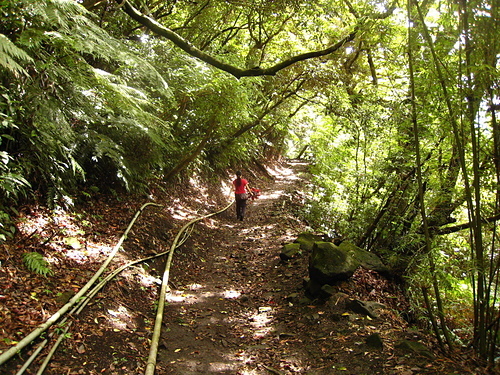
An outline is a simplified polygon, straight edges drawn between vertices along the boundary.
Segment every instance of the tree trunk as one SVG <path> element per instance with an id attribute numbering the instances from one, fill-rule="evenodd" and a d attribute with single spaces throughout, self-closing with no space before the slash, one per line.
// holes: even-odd
<path id="1" fill-rule="evenodd" d="M 211 139 L 212 135 L 217 128 L 217 122 L 213 118 L 210 123 L 206 133 L 204 137 L 195 149 L 189 153 L 183 158 L 179 162 L 174 168 L 165 175 L 165 180 L 169 180 L 187 167 L 190 163 L 196 159 L 196 158 L 201 152 L 209 140 Z"/>
<path id="2" fill-rule="evenodd" d="M 416 167 L 418 187 L 420 203 L 421 216 L 423 225 L 425 241 L 425 250 L 428 256 L 431 276 L 440 322 L 442 332 L 450 349 L 452 349 L 452 344 L 449 332 L 446 324 L 444 310 L 441 297 L 432 251 L 432 239 L 429 230 L 428 221 L 425 204 L 423 185 L 419 130 L 417 118 L 417 110 L 415 92 L 415 86 L 413 64 L 411 29 L 408 26 L 409 42 L 408 54 L 409 56 L 410 84 L 412 109 L 411 114 L 411 118 L 413 127 Z M 409 0 L 408 11 L 408 19 L 411 19 L 411 9 Z M 423 18 L 417 3 L 417 7 L 421 21 L 423 22 Z M 439 333 L 436 334 L 439 341 Z M 427 296 L 424 293 L 424 298 Z"/>

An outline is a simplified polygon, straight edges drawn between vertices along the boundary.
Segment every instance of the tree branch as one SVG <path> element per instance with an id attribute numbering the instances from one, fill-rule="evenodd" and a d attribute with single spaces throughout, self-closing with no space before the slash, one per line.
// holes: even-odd
<path id="1" fill-rule="evenodd" d="M 162 36 L 173 42 L 176 46 L 192 56 L 197 58 L 214 67 L 229 73 L 237 78 L 248 76 L 273 76 L 283 69 L 298 62 L 313 58 L 324 56 L 332 53 L 338 50 L 347 43 L 353 40 L 357 34 L 358 28 L 356 27 L 350 34 L 331 46 L 322 50 L 309 52 L 297 55 L 268 68 L 263 68 L 257 67 L 244 70 L 229 64 L 223 62 L 202 51 L 173 31 L 162 25 L 153 19 L 141 13 L 127 1 L 116 0 L 118 4 L 123 5 L 123 9 L 127 15 L 142 25 L 158 35 Z"/>
<path id="2" fill-rule="evenodd" d="M 440 235 L 448 234 L 460 231 L 461 230 L 467 229 L 471 227 L 472 223 L 471 222 L 467 222 L 465 223 L 449 227 L 441 228 L 434 231 L 433 234 Z M 497 215 L 487 218 L 480 220 L 483 221 L 481 222 L 486 224 L 491 223 L 495 221 L 500 220 L 500 214 L 497 214 Z"/>

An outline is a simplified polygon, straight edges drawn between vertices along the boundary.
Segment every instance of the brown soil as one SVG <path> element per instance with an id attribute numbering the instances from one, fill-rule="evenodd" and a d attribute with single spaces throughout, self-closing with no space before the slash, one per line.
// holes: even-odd
<path id="1" fill-rule="evenodd" d="M 411 328 L 399 316 L 407 307 L 398 285 L 372 272 L 359 270 L 350 281 L 338 286 L 338 290 L 353 298 L 381 302 L 387 306 L 378 319 L 370 319 L 345 310 L 340 302 L 311 300 L 304 295 L 303 280 L 307 275 L 307 253 L 284 263 L 279 256 L 282 245 L 295 239 L 307 226 L 299 217 L 307 191 L 306 164 L 291 161 L 271 170 L 272 180 L 248 176 L 251 184 L 262 189 L 262 197 L 249 203 L 244 222 L 235 221 L 234 206 L 227 211 L 197 223 L 189 237 L 174 255 L 170 277 L 171 292 L 167 294 L 156 370 L 156 374 L 347 374 L 481 374 L 457 354 L 453 359 L 439 355 L 430 336 Z M 24 208 L 17 238 L 0 247 L 0 351 L 5 351 L 47 319 L 87 282 L 105 259 L 144 200 L 122 201 L 102 197 L 88 201 L 78 209 L 78 215 L 52 214 L 34 206 Z M 70 334 L 56 353 L 45 373 L 53 375 L 72 374 L 144 374 L 154 323 L 156 302 L 166 256 L 127 269 L 109 283 L 74 321 Z M 214 188 L 205 190 L 192 184 L 188 188 L 168 191 L 158 185 L 151 189 L 151 196 L 166 208 L 147 208 L 131 232 L 112 264 L 114 269 L 130 261 L 168 250 L 177 232 L 189 219 L 216 211 L 226 204 L 228 198 Z M 54 274 L 44 277 L 27 271 L 22 260 L 23 252 L 40 252 L 48 259 Z M 434 351 L 435 359 L 404 353 L 395 348 L 395 343 L 403 338 L 421 341 Z M 0 374 L 15 374 L 34 348 L 30 346 L 0 367 Z M 383 347 L 377 350 L 366 344 L 366 338 L 377 332 L 383 340 Z M 35 374 L 39 364 L 33 363 L 25 374 Z"/>

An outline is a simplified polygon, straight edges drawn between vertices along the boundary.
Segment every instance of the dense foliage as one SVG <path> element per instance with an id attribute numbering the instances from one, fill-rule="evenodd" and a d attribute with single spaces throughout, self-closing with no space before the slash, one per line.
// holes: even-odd
<path id="1" fill-rule="evenodd" d="M 494 359 L 499 324 L 497 307 L 498 239 L 495 222 L 500 218 L 500 134 L 497 122 L 500 42 L 498 6 L 494 1 L 399 1 L 281 0 L 271 1 L 175 0 L 153 1 L 49 0 L 7 0 L 0 3 L 0 88 L 0 191 L 0 240 L 13 235 L 15 229 L 10 220 L 19 201 L 37 192 L 52 206 L 71 205 L 76 197 L 104 189 L 146 190 L 150 178 L 171 179 L 198 173 L 210 176 L 252 162 L 305 152 L 312 164 L 316 187 L 307 215 L 314 229 L 357 241 L 358 245 L 381 254 L 400 275 L 407 277 L 409 294 L 413 298 L 416 314 L 431 325 L 444 346 L 455 347 L 455 339 L 470 340 L 482 357 Z"/>

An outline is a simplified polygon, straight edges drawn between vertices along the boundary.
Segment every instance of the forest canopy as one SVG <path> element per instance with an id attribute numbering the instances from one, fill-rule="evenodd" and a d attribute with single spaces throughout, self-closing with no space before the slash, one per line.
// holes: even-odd
<path id="1" fill-rule="evenodd" d="M 482 1 L 284 0 L 265 1 L 229 0 L 107 0 L 7 0 L 0 3 L 0 116 L 0 241 L 14 236 L 16 208 L 24 200 L 42 196 L 48 206 L 70 208 L 76 199 L 99 192 L 147 191 L 151 179 L 170 181 L 194 175 L 223 176 L 226 171 L 253 163 L 267 164 L 283 156 L 294 157 L 300 154 L 310 161 L 316 187 L 305 214 L 314 230 L 350 239 L 366 249 L 377 252 L 407 279 L 417 314 L 428 317 L 444 348 L 457 345 L 444 317 L 467 300 L 471 310 L 453 318 L 466 322 L 470 312 L 473 322 L 466 336 L 484 358 L 494 353 L 499 327 L 497 292 L 499 270 L 497 221 L 500 217 L 500 129 L 498 125 L 500 30 L 497 0 Z M 422 296 L 430 294 L 434 302 L 421 312 Z"/>

